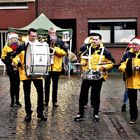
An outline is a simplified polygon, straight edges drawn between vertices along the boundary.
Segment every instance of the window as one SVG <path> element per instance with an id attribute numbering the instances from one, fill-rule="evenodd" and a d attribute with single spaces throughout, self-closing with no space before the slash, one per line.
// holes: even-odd
<path id="1" fill-rule="evenodd" d="M 27 2 L 12 2 L 6 3 L 2 2 L 4 3 L 0 3 L 0 9 L 27 9 L 28 7 Z"/>
<path id="2" fill-rule="evenodd" d="M 122 20 L 121 18 L 120 20 L 118 19 L 116 20 L 110 19 L 106 20 L 89 20 L 88 23 L 89 34 L 93 32 L 96 32 L 101 34 L 103 38 L 103 42 L 106 43 L 128 43 L 135 35 L 136 37 L 137 32 L 136 27 L 137 29 L 137 24 L 136 19 L 126 19 Z"/>

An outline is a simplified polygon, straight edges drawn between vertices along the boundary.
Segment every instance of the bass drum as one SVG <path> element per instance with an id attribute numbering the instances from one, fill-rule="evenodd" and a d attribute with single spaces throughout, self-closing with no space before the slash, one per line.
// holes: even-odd
<path id="1" fill-rule="evenodd" d="M 25 72 L 28 78 L 29 77 L 39 77 L 48 75 L 48 67 L 49 69 L 51 59 L 49 58 L 51 57 L 49 46 L 45 44 L 46 45 L 28 45 L 25 53 Z"/>

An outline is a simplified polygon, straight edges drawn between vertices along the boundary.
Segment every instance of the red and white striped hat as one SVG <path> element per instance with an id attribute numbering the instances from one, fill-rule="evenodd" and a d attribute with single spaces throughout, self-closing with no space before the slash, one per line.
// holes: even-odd
<path id="1" fill-rule="evenodd" d="M 140 36 L 136 37 L 130 41 L 130 44 L 139 44 L 140 46 L 140 37 L 138 37 Z"/>
<path id="2" fill-rule="evenodd" d="M 11 32 L 13 33 L 9 33 L 8 36 L 8 38 L 9 40 L 13 38 L 17 38 L 18 40 L 18 34 Z"/>

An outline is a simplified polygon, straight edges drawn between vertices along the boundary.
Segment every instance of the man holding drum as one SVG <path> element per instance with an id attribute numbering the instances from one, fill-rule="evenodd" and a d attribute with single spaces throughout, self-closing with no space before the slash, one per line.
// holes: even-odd
<path id="1" fill-rule="evenodd" d="M 103 45 L 102 41 L 102 37 L 100 34 L 96 33 L 92 33 L 90 37 L 87 38 L 84 42 L 87 46 L 87 47 L 81 55 L 81 59 L 80 63 L 84 65 L 82 68 L 83 72 L 83 79 L 82 83 L 81 88 L 79 99 L 79 111 L 78 115 L 74 118 L 74 121 L 83 121 L 84 119 L 84 107 L 88 97 L 89 88 L 91 87 L 92 100 L 94 100 L 93 103 L 94 108 L 93 111 L 93 120 L 98 122 L 99 120 L 98 111 L 99 113 L 100 101 L 100 93 L 103 81 L 105 81 L 108 75 L 107 71 L 112 68 L 115 62 L 115 61 L 111 54 L 109 50 L 106 49 Z"/>
<path id="2" fill-rule="evenodd" d="M 52 80 L 52 101 L 53 107 L 58 107 L 57 98 L 57 94 L 59 78 L 60 73 L 62 70 L 62 63 L 63 57 L 67 55 L 67 50 L 64 43 L 61 39 L 57 38 L 56 32 L 56 28 L 55 30 L 53 27 L 49 29 L 48 34 L 48 43 L 51 48 L 53 48 L 54 52 L 54 54 L 55 55 L 51 56 L 51 63 L 50 70 L 48 76 L 46 76 L 45 81 L 45 102 L 46 106 L 48 106 L 50 94 L 50 90 L 51 78 Z"/>
<path id="3" fill-rule="evenodd" d="M 27 47 L 31 47 L 31 45 L 33 45 L 38 44 L 37 37 L 37 33 L 35 29 L 34 28 L 30 28 L 28 31 L 28 39 L 16 49 L 16 54 L 15 52 L 16 57 L 13 60 L 14 64 L 18 66 L 19 66 L 19 68 L 20 80 L 23 81 L 24 98 L 25 102 L 25 110 L 26 112 L 25 121 L 31 121 L 32 114 L 31 105 L 30 93 L 31 91 L 31 83 L 32 81 L 37 91 L 37 98 L 38 96 L 37 103 L 37 118 L 38 118 L 43 121 L 45 121 L 48 119 L 44 116 L 43 111 L 44 107 L 43 100 L 43 80 L 39 78 L 35 78 L 27 77 L 24 66 L 26 62 L 25 61 L 25 56 Z"/>

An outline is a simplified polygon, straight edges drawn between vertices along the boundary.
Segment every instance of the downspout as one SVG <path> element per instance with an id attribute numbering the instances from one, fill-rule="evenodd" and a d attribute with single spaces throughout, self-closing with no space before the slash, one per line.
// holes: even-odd
<path id="1" fill-rule="evenodd" d="M 35 16 L 38 17 L 38 0 L 35 0 Z"/>

